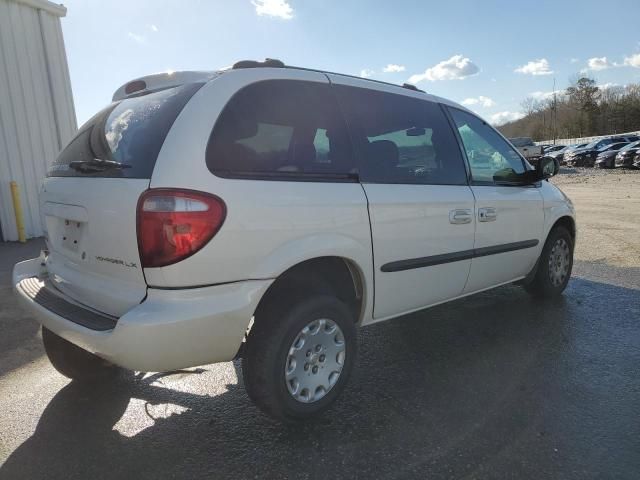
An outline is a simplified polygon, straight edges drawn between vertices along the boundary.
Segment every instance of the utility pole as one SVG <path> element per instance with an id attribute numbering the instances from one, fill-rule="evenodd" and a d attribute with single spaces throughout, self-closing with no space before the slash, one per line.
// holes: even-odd
<path id="1" fill-rule="evenodd" d="M 551 124 L 553 140 L 554 146 L 556 142 L 557 116 L 557 108 L 556 85 L 556 80 L 554 75 L 553 84 L 553 103 L 551 115 L 552 115 Z"/>

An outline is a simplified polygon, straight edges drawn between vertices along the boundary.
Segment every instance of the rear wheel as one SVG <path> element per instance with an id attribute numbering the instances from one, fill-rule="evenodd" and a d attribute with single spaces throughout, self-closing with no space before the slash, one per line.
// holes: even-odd
<path id="1" fill-rule="evenodd" d="M 47 355 L 50 361 L 56 370 L 63 375 L 71 379 L 85 382 L 116 375 L 120 369 L 114 365 L 99 357 L 79 347 L 57 335 L 45 327 L 42 327 L 42 335 L 44 347 Z"/>
<path id="2" fill-rule="evenodd" d="M 571 274 L 573 262 L 573 240 L 567 229 L 561 226 L 557 226 L 550 233 L 546 241 L 540 257 L 536 274 L 532 281 L 524 287 L 531 293 L 539 296 L 548 297 L 553 297 L 561 294 L 567 286 Z"/>
<path id="3" fill-rule="evenodd" d="M 353 367 L 357 351 L 356 330 L 353 317 L 348 307 L 337 298 L 327 295 L 317 295 L 292 301 L 290 305 L 276 304 L 267 306 L 256 315 L 255 323 L 250 333 L 242 360 L 243 378 L 248 395 L 264 412 L 280 420 L 303 420 L 319 414 L 333 403 L 343 389 Z"/>

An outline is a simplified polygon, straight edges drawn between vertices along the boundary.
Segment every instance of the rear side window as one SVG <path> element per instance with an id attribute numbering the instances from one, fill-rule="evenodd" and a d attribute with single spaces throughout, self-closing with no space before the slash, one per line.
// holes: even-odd
<path id="1" fill-rule="evenodd" d="M 103 177 L 150 178 L 158 155 L 166 136 L 178 115 L 192 96 L 203 84 L 199 83 L 180 86 L 141 96 L 127 99 L 110 105 L 98 113 L 83 125 L 77 134 L 57 158 L 48 172 L 48 176 L 80 176 Z M 82 169 L 70 168 L 77 162 L 90 162 L 94 160 L 103 160 L 125 164 L 126 168 L 112 169 Z"/>
<path id="2" fill-rule="evenodd" d="M 211 135 L 207 149 L 206 158 L 208 168 L 215 174 L 221 177 L 305 180 L 335 180 L 347 179 L 356 172 L 347 129 L 331 93 L 329 85 L 319 83 L 289 80 L 268 80 L 247 86 L 234 95 L 222 112 Z"/>
<path id="3" fill-rule="evenodd" d="M 360 177 L 363 182 L 451 185 L 464 185 L 467 181 L 464 163 L 459 146 L 450 125 L 438 104 L 412 97 L 347 86 L 335 86 L 339 100 L 345 111 L 354 138 L 362 157 Z"/>

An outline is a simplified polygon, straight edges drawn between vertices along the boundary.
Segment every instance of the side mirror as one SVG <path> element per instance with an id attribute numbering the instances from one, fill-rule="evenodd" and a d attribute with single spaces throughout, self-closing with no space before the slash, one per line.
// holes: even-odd
<path id="1" fill-rule="evenodd" d="M 406 135 L 410 137 L 413 137 L 422 136 L 426 135 L 426 131 L 425 128 L 417 127 L 413 127 L 406 130 Z"/>
<path id="2" fill-rule="evenodd" d="M 557 174 L 559 169 L 554 159 L 550 157 L 541 157 L 538 161 L 536 165 L 536 171 L 538 174 L 539 179 L 546 179 L 551 177 Z"/>
<path id="3" fill-rule="evenodd" d="M 536 183 L 548 177 L 543 176 L 542 171 L 539 169 L 541 164 L 539 161 L 534 170 L 527 170 L 521 173 L 517 173 L 511 168 L 506 168 L 495 172 L 493 178 L 494 182 L 498 185 L 509 186 L 524 186 Z"/>

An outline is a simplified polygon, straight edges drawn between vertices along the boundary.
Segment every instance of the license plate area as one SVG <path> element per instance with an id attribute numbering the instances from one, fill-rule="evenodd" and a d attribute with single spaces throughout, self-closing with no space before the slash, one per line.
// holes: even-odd
<path id="1" fill-rule="evenodd" d="M 61 247 L 71 252 L 77 253 L 79 251 L 86 223 L 67 219 L 61 219 L 61 226 L 60 239 L 59 239 Z"/>

